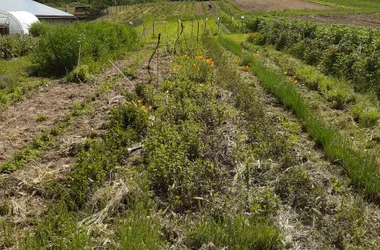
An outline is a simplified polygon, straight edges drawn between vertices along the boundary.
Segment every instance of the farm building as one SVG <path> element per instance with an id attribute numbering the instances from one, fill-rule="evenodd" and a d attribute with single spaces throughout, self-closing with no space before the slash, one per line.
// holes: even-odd
<path id="1" fill-rule="evenodd" d="M 65 23 L 74 21 L 77 18 L 73 15 L 65 12 L 45 5 L 32 0 L 0 0 L 0 11 L 11 12 L 16 12 L 23 11 L 28 12 L 34 15 L 41 21 L 45 21 L 51 23 Z"/>
<path id="2" fill-rule="evenodd" d="M 33 23 L 39 22 L 38 18 L 34 15 L 28 12 L 23 11 L 11 12 L 1 11 L 0 9 L 0 35 L 16 34 L 20 34 L 22 35 L 27 34 L 29 33 L 29 29 Z"/>

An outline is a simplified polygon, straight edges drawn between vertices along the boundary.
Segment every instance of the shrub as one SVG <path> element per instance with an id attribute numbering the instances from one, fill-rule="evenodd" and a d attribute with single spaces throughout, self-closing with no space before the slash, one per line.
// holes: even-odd
<path id="1" fill-rule="evenodd" d="M 86 64 L 90 67 L 96 68 L 96 62 L 121 55 L 126 51 L 132 49 L 137 41 L 137 33 L 130 27 L 115 23 L 100 23 L 77 23 L 70 25 L 65 25 L 49 26 L 49 29 L 41 36 L 39 44 L 33 59 L 33 61 L 37 64 L 39 73 L 52 76 L 61 76 L 66 74 L 73 70 L 78 63 L 79 53 L 81 64 Z"/>
<path id="2" fill-rule="evenodd" d="M 29 30 L 30 35 L 34 37 L 39 37 L 43 35 L 47 32 L 49 28 L 49 24 L 42 22 L 38 22 L 33 24 L 32 25 Z"/>
<path id="3" fill-rule="evenodd" d="M 16 57 L 23 56 L 34 50 L 36 46 L 36 43 L 34 39 L 27 35 L 23 36 L 19 35 L 10 35 L 8 36 L 0 36 L 0 59 L 11 59 Z"/>
<path id="4" fill-rule="evenodd" d="M 247 38 L 247 41 L 257 45 L 261 45 L 259 46 L 265 45 L 265 38 L 264 36 L 257 32 L 253 33 L 250 33 Z"/>

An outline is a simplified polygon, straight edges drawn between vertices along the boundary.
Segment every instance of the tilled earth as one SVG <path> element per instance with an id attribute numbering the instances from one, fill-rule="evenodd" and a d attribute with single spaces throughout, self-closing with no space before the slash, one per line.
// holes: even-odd
<path id="1" fill-rule="evenodd" d="M 308 2 L 301 0 L 268 0 L 264 1 L 258 0 L 233 0 L 234 3 L 241 8 L 251 11 L 257 12 L 261 12 L 281 10 L 301 10 L 305 9 L 310 10 L 328 10 L 333 8 L 326 6 Z"/>

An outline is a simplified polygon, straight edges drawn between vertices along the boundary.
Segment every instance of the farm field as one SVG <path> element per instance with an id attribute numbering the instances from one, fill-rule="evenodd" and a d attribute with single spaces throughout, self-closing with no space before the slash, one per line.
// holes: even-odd
<path id="1" fill-rule="evenodd" d="M 238 6 L 242 8 L 250 11 L 261 12 L 275 11 L 290 10 L 327 10 L 332 9 L 331 7 L 315 3 L 305 1 L 301 0 L 292 0 L 288 1 L 284 0 L 273 0 L 267 1 L 253 0 L 255 1 L 249 0 L 235 0 L 234 3 Z"/>
<path id="2" fill-rule="evenodd" d="M 372 1 L 361 2 L 332 0 L 314 1 L 277 1 L 265 6 L 242 0 L 226 1 L 207 2 L 159 2 L 109 7 L 110 13 L 94 21 L 58 26 L 39 24 L 33 27 L 30 37 L 0 37 L 0 103 L 0 249 L 377 249 L 380 244 L 380 40 L 374 13 L 367 14 Z M 336 22 L 355 25 L 334 25 L 337 12 L 346 13 Z M 361 14 L 346 11 L 356 8 Z"/>

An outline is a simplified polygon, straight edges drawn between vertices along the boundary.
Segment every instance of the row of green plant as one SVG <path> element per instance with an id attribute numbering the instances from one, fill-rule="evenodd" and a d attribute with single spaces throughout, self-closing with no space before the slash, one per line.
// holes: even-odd
<path id="1" fill-rule="evenodd" d="M 320 24 L 288 18 L 257 17 L 251 19 L 247 24 L 247 28 L 253 32 L 249 40 L 253 43 L 259 45 L 274 45 L 277 50 L 283 50 L 296 57 L 303 60 L 308 64 L 319 67 L 321 71 L 326 74 L 352 81 L 357 90 L 367 91 L 369 89 L 374 89 L 380 96 L 380 59 L 380 35 L 379 30 L 370 28 L 339 25 L 334 25 Z"/>
<path id="2" fill-rule="evenodd" d="M 37 48 L 32 59 L 37 66 L 38 73 L 42 75 L 53 76 L 63 76 L 73 71 L 76 67 L 86 65 L 91 73 L 96 70 L 109 59 L 120 57 L 124 55 L 128 51 L 136 47 L 138 42 L 136 33 L 134 29 L 128 26 L 111 22 L 96 22 L 92 23 L 76 23 L 68 25 L 58 25 L 50 26 L 41 34 Z"/>
<path id="3" fill-rule="evenodd" d="M 77 155 L 77 161 L 66 182 L 52 185 L 52 196 L 63 198 L 64 202 L 52 207 L 48 216 L 40 222 L 35 230 L 24 237 L 23 246 L 30 249 L 45 247 L 79 249 L 92 246 L 96 235 L 86 234 L 86 228 L 75 222 L 82 220 L 71 209 L 83 211 L 94 189 L 101 186 L 110 178 L 109 173 L 124 163 L 125 157 L 129 154 L 127 148 L 140 141 L 144 144 L 142 162 L 128 169 L 136 182 L 136 176 L 143 176 L 147 178 L 137 182 L 145 196 L 140 197 L 133 191 L 125 208 L 113 216 L 118 218 L 111 223 L 116 234 L 111 236 L 116 245 L 109 246 L 110 248 L 137 249 L 154 249 L 167 247 L 171 240 L 175 241 L 158 221 L 154 214 L 156 210 L 165 208 L 183 215 L 200 212 L 200 220 L 179 225 L 185 229 L 186 240 L 182 244 L 191 249 L 207 245 L 211 241 L 218 247 L 230 246 L 239 249 L 253 248 L 266 249 L 279 249 L 279 231 L 264 218 L 259 218 L 238 214 L 234 215 L 228 211 L 219 212 L 216 219 L 202 207 L 213 206 L 212 199 L 222 192 L 233 166 L 233 161 L 223 154 L 222 134 L 221 127 L 229 114 L 225 114 L 226 107 L 220 104 L 220 94 L 210 81 L 214 64 L 212 60 L 200 56 L 199 49 L 192 51 L 182 51 L 174 71 L 174 79 L 162 82 L 157 89 L 150 85 L 140 84 L 136 86 L 136 95 L 127 94 L 129 103 L 114 110 L 108 126 L 108 131 L 104 139 L 89 139 Z M 148 116 L 152 117 L 154 122 L 149 126 Z"/>
<path id="4" fill-rule="evenodd" d="M 173 69 L 173 80 L 162 82 L 157 91 L 149 91 L 149 87 L 137 92 L 145 105 L 152 105 L 154 112 L 155 122 L 148 128 L 147 137 L 144 144 L 143 166 L 149 180 L 151 189 L 162 203 L 159 207 L 165 208 L 180 214 L 197 214 L 190 226 L 185 222 L 186 237 L 184 243 L 187 248 L 197 249 L 211 242 L 218 248 L 229 247 L 236 249 L 279 249 L 281 245 L 279 238 L 279 230 L 268 222 L 264 214 L 251 214 L 243 215 L 241 210 L 234 212 L 215 209 L 215 201 L 223 197 L 226 187 L 230 185 L 228 180 L 233 178 L 232 174 L 235 164 L 235 156 L 230 153 L 223 134 L 223 126 L 237 110 L 226 105 L 226 100 L 223 100 L 221 91 L 215 84 L 225 85 L 220 82 L 224 78 L 219 74 L 226 69 L 216 65 L 218 53 L 209 53 L 196 46 L 188 40 L 183 42 L 178 52 L 177 63 Z M 232 104 L 243 107 L 245 112 L 249 113 L 258 120 L 259 116 L 259 108 L 253 104 L 249 97 L 249 105 L 244 105 L 240 96 Z M 204 36 L 201 42 L 206 43 L 212 38 Z M 239 95 L 243 95 L 245 90 L 241 89 Z M 232 202 L 226 197 L 226 203 Z M 247 97 L 244 102 L 248 101 Z"/>
<path id="5" fill-rule="evenodd" d="M 352 85 L 341 79 L 325 75 L 314 67 L 306 64 L 286 54 L 276 51 L 269 47 L 264 48 L 260 46 L 256 46 L 249 43 L 243 42 L 243 47 L 251 51 L 259 51 L 262 59 L 264 60 L 269 58 L 273 62 L 280 67 L 281 71 L 284 75 L 288 75 L 298 85 L 298 80 L 312 90 L 317 90 L 324 96 L 327 101 L 331 102 L 333 108 L 341 109 L 345 107 L 349 107 L 353 118 L 361 125 L 365 127 L 375 126 L 380 116 L 378 109 L 379 105 L 376 96 L 370 97 L 370 93 L 366 95 L 356 93 Z"/>
<path id="6" fill-rule="evenodd" d="M 36 39 L 31 36 L 27 35 L 10 35 L 6 36 L 0 36 L 0 59 L 10 59 L 26 55 L 33 51 L 36 47 L 37 43 L 37 39 Z"/>
<path id="7" fill-rule="evenodd" d="M 313 136 L 314 140 L 321 145 L 328 157 L 337 164 L 341 165 L 354 184 L 359 187 L 363 188 L 364 192 L 368 198 L 378 201 L 380 196 L 380 179 L 377 175 L 378 169 L 376 158 L 372 155 L 363 151 L 357 151 L 349 139 L 342 136 L 333 128 L 326 125 L 324 121 L 316 116 L 304 100 L 296 87 L 282 76 L 275 73 L 261 63 L 252 56 L 241 53 L 238 56 L 245 56 L 245 60 L 249 60 L 252 70 L 258 77 L 264 86 L 276 95 L 284 105 L 292 109 L 298 118 L 303 120 L 309 134 Z M 228 50 L 231 44 L 234 48 L 237 44 L 230 40 L 224 44 Z"/>

